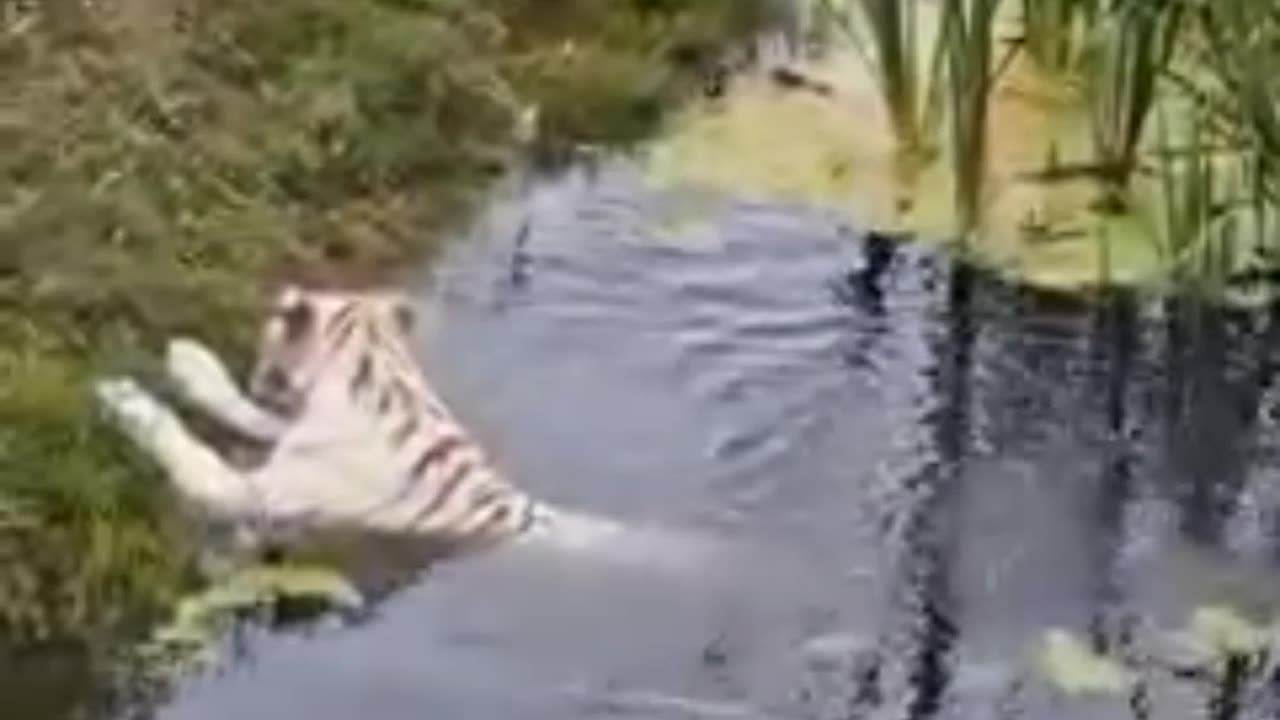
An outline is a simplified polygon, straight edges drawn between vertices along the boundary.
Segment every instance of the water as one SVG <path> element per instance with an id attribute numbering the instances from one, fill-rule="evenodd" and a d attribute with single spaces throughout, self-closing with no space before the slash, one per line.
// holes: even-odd
<path id="1" fill-rule="evenodd" d="M 1129 699 L 1063 700 L 1026 673 L 1024 659 L 1048 627 L 1068 628 L 1103 643 L 1140 646 L 1205 603 L 1229 600 L 1243 609 L 1269 611 L 1280 596 L 1274 539 L 1278 506 L 1274 319 L 1265 313 L 1226 313 L 1186 301 L 1142 300 L 1116 292 L 1099 302 L 1020 291 L 910 244 L 876 256 L 857 227 L 814 209 L 738 200 L 710 203 L 706 221 L 659 233 L 657 220 L 681 205 L 645 189 L 622 165 L 540 181 L 496 208 L 422 285 L 423 360 L 440 390 L 521 485 L 547 499 L 714 542 L 721 552 L 710 566 L 690 572 L 610 561 L 608 548 L 589 559 L 511 548 L 437 567 L 356 627 L 254 638 L 248 656 L 222 673 L 189 679 L 156 714 L 166 720 L 251 717 L 316 720 L 658 718 L 1129 718 Z M 1136 707 L 1160 718 L 1202 717 L 1207 696 L 1156 676 Z"/>

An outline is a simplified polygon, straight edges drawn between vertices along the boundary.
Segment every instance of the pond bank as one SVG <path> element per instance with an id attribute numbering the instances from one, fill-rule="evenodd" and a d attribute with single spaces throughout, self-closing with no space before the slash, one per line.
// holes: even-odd
<path id="1" fill-rule="evenodd" d="M 0 9 L 0 145 L 10 150 L 0 157 L 0 553 L 0 637 L 5 645 L 65 640 L 93 649 L 122 629 L 137 628 L 193 583 L 194 543 L 155 470 L 129 452 L 92 414 L 86 390 L 92 376 L 112 368 L 148 372 L 160 338 L 193 333 L 242 361 L 255 330 L 254 308 L 268 280 L 281 270 L 314 265 L 377 272 L 431 255 L 444 232 L 466 214 L 496 178 L 531 159 L 554 157 L 579 144 L 625 146 L 650 134 L 667 110 L 699 89 L 704 68 L 766 21 L 759 3 L 724 0 L 664 3 L 561 3 L 554 12 L 535 2 L 289 0 L 265 4 L 248 0 L 138 0 L 101 4 L 70 1 Z"/>

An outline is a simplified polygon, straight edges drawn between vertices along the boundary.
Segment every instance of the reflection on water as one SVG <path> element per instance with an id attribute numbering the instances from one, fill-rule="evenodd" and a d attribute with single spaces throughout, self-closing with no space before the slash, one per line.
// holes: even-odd
<path id="1" fill-rule="evenodd" d="M 422 358 L 445 394 L 522 486 L 554 501 L 715 537 L 728 551 L 706 572 L 678 575 L 511 549 L 444 566 L 386 602 L 360 627 L 255 641 L 252 657 L 221 676 L 193 679 L 159 715 L 174 720 L 235 717 L 338 718 L 782 718 L 1205 717 L 1233 717 L 1228 701 L 1152 673 L 1127 698 L 1062 702 L 1022 669 L 1029 646 L 1050 626 L 1075 629 L 1100 649 L 1137 657 L 1161 627 L 1181 626 L 1196 605 L 1228 600 L 1245 610 L 1271 610 L 1280 596 L 1275 538 L 1280 495 L 1275 376 L 1280 315 L 1223 311 L 1187 299 L 1153 301 L 1118 291 L 1092 301 L 1027 292 L 888 237 L 864 236 L 832 216 L 809 209 L 743 200 L 708 205 L 709 222 L 658 242 L 650 219 L 662 209 L 624 168 L 604 168 L 595 179 L 575 173 L 534 185 L 503 204 L 439 267 L 422 298 L 428 321 Z"/>

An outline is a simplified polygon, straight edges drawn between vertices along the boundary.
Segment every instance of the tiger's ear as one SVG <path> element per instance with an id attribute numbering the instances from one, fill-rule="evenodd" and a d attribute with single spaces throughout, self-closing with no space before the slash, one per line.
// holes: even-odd
<path id="1" fill-rule="evenodd" d="M 273 309 L 279 309 L 297 304 L 303 295 L 302 288 L 295 284 L 291 283 L 284 283 L 276 287 L 270 297 L 270 303 Z"/>
<path id="2" fill-rule="evenodd" d="M 408 334 L 412 332 L 416 323 L 416 314 L 412 306 L 406 301 L 401 300 L 394 303 L 393 308 L 393 316 L 397 326 L 403 333 Z"/>
<path id="3" fill-rule="evenodd" d="M 285 333 L 286 338 L 292 342 L 297 342 L 311 333 L 316 323 L 316 311 L 312 303 L 304 296 L 300 294 L 293 296 L 289 304 L 280 309 L 280 316 L 284 323 Z"/>

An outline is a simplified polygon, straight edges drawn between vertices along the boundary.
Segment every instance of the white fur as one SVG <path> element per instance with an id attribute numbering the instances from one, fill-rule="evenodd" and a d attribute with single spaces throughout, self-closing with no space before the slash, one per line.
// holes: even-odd
<path id="1" fill-rule="evenodd" d="M 265 442 L 274 442 L 282 436 L 286 428 L 286 422 L 272 413 L 260 408 L 242 395 L 224 366 L 212 352 L 199 342 L 186 338 L 176 338 L 168 344 L 166 355 L 166 370 L 180 391 L 212 416 L 248 437 Z"/>
<path id="2" fill-rule="evenodd" d="M 214 451 L 191 435 L 176 415 L 132 379 L 118 378 L 101 381 L 95 387 L 96 398 L 119 428 L 145 451 L 158 461 L 187 497 L 193 500 L 206 511 L 226 520 L 246 520 L 255 506 L 254 489 L 250 480 L 227 465 Z"/>
<path id="3" fill-rule="evenodd" d="M 527 548 L 583 559 L 592 559 L 606 565 L 664 570 L 681 575 L 704 573 L 713 568 L 717 558 L 724 560 L 708 537 L 658 526 L 644 526 L 621 522 L 616 519 L 555 507 L 527 533 L 517 538 L 515 542 Z"/>
<path id="4" fill-rule="evenodd" d="M 388 428 L 377 427 L 365 413 L 353 412 L 344 383 L 317 387 L 308 398 L 306 413 L 291 423 L 258 406 L 241 392 L 216 354 L 195 340 L 175 339 L 168 346 L 166 368 L 177 389 L 211 416 L 249 437 L 275 442 L 264 464 L 244 472 L 231 467 L 213 450 L 191 434 L 173 412 L 130 378 L 102 379 L 94 391 L 109 418 L 163 467 L 181 494 L 218 519 L 265 529 L 299 523 L 311 527 L 340 526 L 374 531 L 403 532 L 408 507 L 383 507 L 400 481 L 393 469 L 404 464 L 385 440 Z M 694 571 L 709 562 L 711 546 L 705 541 L 663 530 L 635 528 L 607 518 L 540 505 L 534 528 L 517 540 L 522 545 L 628 565 L 675 567 Z M 339 368 L 344 377 L 352 369 Z"/>
<path id="5" fill-rule="evenodd" d="M 388 493 L 395 476 L 383 470 L 391 466 L 382 442 L 373 436 L 373 429 L 358 423 L 357 415 L 332 406 L 341 393 L 319 393 L 307 415 L 290 425 L 254 404 L 237 389 L 223 365 L 211 351 L 193 340 L 183 339 L 170 343 L 166 367 L 178 390 L 218 420 L 249 436 L 277 442 L 264 465 L 243 472 L 230 467 L 218 453 L 190 433 L 175 413 L 130 378 L 108 378 L 97 383 L 94 393 L 110 419 L 163 467 L 183 495 L 219 518 L 242 522 L 358 526 L 373 530 L 398 531 L 392 516 L 371 511 Z"/>

